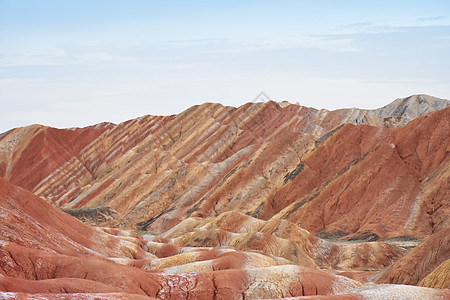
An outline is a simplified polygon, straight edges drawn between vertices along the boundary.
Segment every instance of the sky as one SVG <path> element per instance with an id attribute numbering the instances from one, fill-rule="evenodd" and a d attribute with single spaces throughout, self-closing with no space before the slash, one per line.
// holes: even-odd
<path id="1" fill-rule="evenodd" d="M 310 107 L 332 109 L 348 107 L 369 108 L 382 107 L 395 99 L 415 94 L 427 94 L 450 100 L 450 1 L 394 1 L 328 1 L 320 0 L 312 1 L 267 0 L 229 1 L 75 0 L 0 0 L 0 133 L 13 128 L 37 123 L 61 128 L 86 126 L 105 121 L 117 123 L 146 114 L 159 115 L 176 114 L 194 105 L 206 102 L 219 102 L 225 105 L 238 106 L 251 101 L 262 91 L 275 101 L 288 101 Z"/>

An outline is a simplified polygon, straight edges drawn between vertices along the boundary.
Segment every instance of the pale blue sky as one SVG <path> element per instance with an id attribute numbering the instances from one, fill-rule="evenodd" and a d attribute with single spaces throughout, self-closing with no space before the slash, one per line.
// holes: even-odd
<path id="1" fill-rule="evenodd" d="M 291 1 L 283 0 L 263 1 L 229 1 L 59 0 L 0 0 L 0 132 L 16 127 L 37 123 L 59 127 L 84 126 L 104 121 L 118 122 L 146 114 L 175 114 L 195 104 L 214 102 L 237 106 L 252 100 L 261 90 L 277 101 L 286 100 L 308 106 L 331 109 L 343 107 L 378 108 L 397 98 L 422 93 L 450 99 L 450 1 Z"/>

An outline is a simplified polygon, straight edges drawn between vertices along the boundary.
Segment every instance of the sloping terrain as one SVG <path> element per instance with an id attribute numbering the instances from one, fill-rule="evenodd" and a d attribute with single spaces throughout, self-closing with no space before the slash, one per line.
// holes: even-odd
<path id="1" fill-rule="evenodd" d="M 271 208 L 278 212 L 275 218 L 283 218 L 298 223 L 302 227 L 312 232 L 319 232 L 324 235 L 343 236 L 353 239 L 386 239 L 405 236 L 419 238 L 429 235 L 442 224 L 448 222 L 450 190 L 450 156 L 448 150 L 450 143 L 450 110 L 448 108 L 419 118 L 398 129 L 385 129 L 368 126 L 345 125 L 314 151 L 303 159 L 304 166 L 300 175 L 287 184 L 279 188 L 271 200 Z"/>
<path id="2" fill-rule="evenodd" d="M 260 299 L 296 297 L 300 299 L 379 299 L 380 295 L 426 299 L 449 299 L 450 291 L 432 288 L 448 288 L 450 205 L 450 102 L 424 95 L 414 95 L 376 110 L 343 109 L 334 111 L 317 110 L 283 102 L 250 103 L 237 108 L 207 103 L 173 116 L 146 116 L 118 124 L 105 123 L 84 128 L 58 129 L 37 125 L 14 129 L 0 135 L 0 294 L 0 299 L 77 299 L 81 297 L 103 299 Z M 424 239 L 422 243 L 410 250 L 396 246 L 394 240 Z M 398 284 L 420 285 L 425 287 L 404 286 Z"/>
<path id="3" fill-rule="evenodd" d="M 78 153 L 107 130 L 114 126 L 110 123 L 103 123 L 97 125 L 84 128 L 60 129 L 45 127 L 40 125 L 35 125 L 11 130 L 0 135 L 1 146 L 0 147 L 0 176 L 13 183 L 30 190 L 34 189 L 38 183 L 43 180 L 52 172 L 58 168 L 62 174 L 69 172 L 64 169 L 75 169 L 79 174 L 75 179 L 77 180 L 89 175 L 91 171 L 84 161 L 78 157 Z M 69 182 L 66 184 L 83 184 L 79 182 Z"/>
<path id="4" fill-rule="evenodd" d="M 299 256 L 304 258 L 311 253 L 314 257 L 296 262 L 270 254 L 268 248 L 256 253 L 250 239 L 245 239 L 249 252 L 230 247 L 213 248 L 180 246 L 180 241 L 185 239 L 183 233 L 196 228 L 180 226 L 167 234 L 178 238 L 168 238 L 149 235 L 139 236 L 127 231 L 105 228 L 99 229 L 91 228 L 27 191 L 0 179 L 0 215 L 2 219 L 0 257 L 0 299 L 214 299 L 263 299 L 320 295 L 327 296 L 348 293 L 335 299 L 358 299 L 363 295 L 371 295 L 387 288 L 380 286 L 371 286 L 361 290 L 354 290 L 363 286 L 360 282 L 315 268 L 315 262 L 325 263 L 322 258 L 336 252 L 330 250 L 341 247 L 321 240 L 303 230 L 284 221 L 279 224 L 270 224 L 245 215 L 230 213 L 205 223 L 208 228 L 219 228 L 237 231 L 233 220 L 241 220 L 241 229 L 250 234 L 254 229 L 261 233 L 268 229 L 277 237 L 288 235 L 297 247 Z M 410 294 L 426 299 L 444 299 L 450 295 L 450 291 L 442 291 L 425 288 L 413 288 L 404 286 L 388 292 L 392 295 Z M 176 251 L 172 254 L 160 251 L 162 245 L 171 245 Z M 309 252 L 311 246 L 318 250 Z M 301 264 L 313 264 L 306 268 Z M 266 243 L 255 243 L 266 247 Z M 334 258 L 343 259 L 338 254 Z"/>

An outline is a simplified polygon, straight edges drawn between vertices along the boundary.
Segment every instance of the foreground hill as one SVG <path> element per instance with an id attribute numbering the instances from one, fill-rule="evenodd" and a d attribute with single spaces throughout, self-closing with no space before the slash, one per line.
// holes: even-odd
<path id="1" fill-rule="evenodd" d="M 138 236 L 127 231 L 104 228 L 91 228 L 24 189 L 12 185 L 0 178 L 0 215 L 2 219 L 0 234 L 0 299 L 256 299 L 297 297 L 322 295 L 330 299 L 376 299 L 377 295 L 385 293 L 395 297 L 409 296 L 424 299 L 447 299 L 450 295 L 450 291 L 398 285 L 375 285 L 363 286 L 361 282 L 326 271 L 317 269 L 316 262 L 324 265 L 332 261 L 343 263 L 348 262 L 367 268 L 367 261 L 354 259 L 356 252 L 351 248 L 322 241 L 287 221 L 273 224 L 244 215 L 231 212 L 203 224 L 205 231 L 218 229 L 230 234 L 234 231 L 247 232 L 248 237 L 235 235 L 235 242 L 220 248 L 197 247 L 193 243 L 206 244 L 188 234 L 200 232 L 193 227 L 181 224 L 162 237 L 151 235 Z M 291 257 L 285 258 L 270 253 L 277 249 L 275 244 L 284 241 L 296 247 L 297 257 L 286 251 Z M 389 252 L 377 251 L 380 257 L 403 254 L 394 246 L 387 247 L 370 243 L 365 248 L 377 249 L 390 248 Z M 372 268 L 384 267 L 375 260 L 369 260 Z M 264 249 L 257 253 L 252 249 Z M 227 239 L 219 239 L 220 244 Z M 326 258 L 332 256 L 332 260 Z"/>

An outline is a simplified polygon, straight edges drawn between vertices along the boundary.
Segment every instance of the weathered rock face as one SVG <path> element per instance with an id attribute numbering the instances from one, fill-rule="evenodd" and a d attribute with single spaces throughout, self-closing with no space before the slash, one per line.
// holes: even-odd
<path id="1" fill-rule="evenodd" d="M 353 270 L 376 271 L 381 270 L 389 266 L 406 253 L 406 250 L 390 244 L 384 243 L 371 242 L 369 243 L 361 243 L 346 245 L 341 245 L 337 260 L 334 266 L 335 269 L 348 270 Z"/>
<path id="2" fill-rule="evenodd" d="M 174 299 L 179 298 L 206 299 L 248 299 L 275 298 L 346 293 L 361 286 L 360 282 L 315 269 L 315 263 L 323 266 L 338 263 L 344 264 L 339 250 L 341 246 L 321 240 L 288 221 L 263 221 L 238 213 L 230 212 L 206 221 L 200 219 L 186 220 L 166 233 L 164 237 L 145 235 L 141 238 L 123 230 L 103 228 L 99 229 L 91 228 L 25 190 L 0 179 L 0 216 L 2 220 L 0 234 L 0 297 L 20 297 L 24 299 L 78 299 L 82 293 L 95 299 Z M 204 248 L 205 241 L 199 243 L 199 247 L 175 246 L 189 234 L 193 232 L 208 232 L 221 229 L 225 233 L 248 235 L 244 238 L 227 244 L 229 248 L 213 249 Z M 279 243 L 286 239 L 296 246 L 298 262 L 312 264 L 313 268 L 301 267 L 293 261 L 276 255 L 284 253 L 281 249 L 274 248 L 256 239 L 260 234 Z M 158 249 L 158 244 L 174 245 L 178 252 L 158 258 L 150 252 Z M 429 295 L 429 290 L 420 290 L 423 295 Z M 346 298 L 359 297 L 359 294 L 350 294 Z M 253 252 L 261 248 L 263 252 Z"/>
<path id="3" fill-rule="evenodd" d="M 40 182 L 48 180 L 52 181 L 55 179 L 46 177 L 57 169 L 59 169 L 59 176 L 63 176 L 73 169 L 78 173 L 76 178 L 67 177 L 64 187 L 54 187 L 54 191 L 68 188 L 76 184 L 83 184 L 84 178 L 91 178 L 91 171 L 84 161 L 78 157 L 78 153 L 96 139 L 104 132 L 114 126 L 112 123 L 102 123 L 92 127 L 69 129 L 58 129 L 35 125 L 27 127 L 14 129 L 4 134 L 0 135 L 0 176 L 12 183 L 23 187 L 29 190 L 35 189 Z"/>
<path id="4" fill-rule="evenodd" d="M 225 247 L 243 251 L 256 250 L 270 258 L 264 258 L 266 264 L 275 259 L 271 264 L 277 265 L 276 261 L 291 264 L 296 264 L 312 268 L 332 268 L 340 270 L 350 270 L 379 271 L 390 265 L 405 254 L 406 250 L 390 244 L 375 242 L 368 243 L 338 244 L 319 239 L 307 231 L 286 220 L 278 220 L 264 221 L 236 212 L 231 211 L 220 215 L 216 218 L 208 220 L 194 219 L 186 219 L 162 235 L 166 238 L 170 238 L 173 244 L 179 247 Z M 245 258 L 245 261 L 256 261 L 257 257 Z"/>
<path id="5" fill-rule="evenodd" d="M 117 227 L 120 223 L 121 216 L 117 212 L 112 209 L 108 207 L 88 207 L 90 208 L 68 209 L 63 209 L 63 211 L 71 215 L 80 220 L 84 223 L 92 226 L 111 227 Z"/>
<path id="6" fill-rule="evenodd" d="M 0 296 L 2 299 L 39 300 L 45 299 L 48 300 L 77 300 L 81 299 L 104 300 L 127 300 L 131 299 L 142 300 L 152 300 L 156 298 L 133 294 L 119 293 L 98 293 L 94 294 L 90 293 L 33 293 L 26 293 L 4 292 L 0 292 Z"/>
<path id="7" fill-rule="evenodd" d="M 0 213 L 2 222 L 0 224 L 0 238 L 5 243 L 13 243 L 25 247 L 68 255 L 77 255 L 86 254 L 107 257 L 145 257 L 146 255 L 138 243 L 124 239 L 119 239 L 83 224 L 76 219 L 57 209 L 24 189 L 13 186 L 0 178 Z"/>

